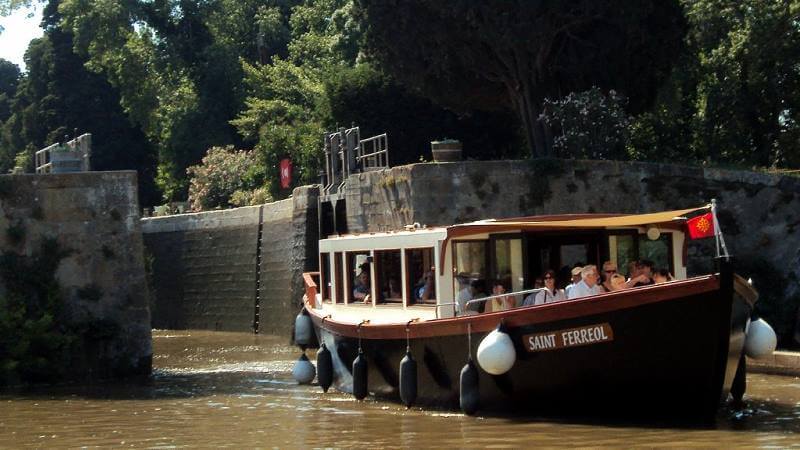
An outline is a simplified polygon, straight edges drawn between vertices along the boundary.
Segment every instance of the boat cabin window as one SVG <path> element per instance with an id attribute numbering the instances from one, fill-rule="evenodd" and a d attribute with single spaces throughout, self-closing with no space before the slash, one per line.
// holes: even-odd
<path id="1" fill-rule="evenodd" d="M 600 255 L 601 241 L 606 238 L 601 234 L 596 232 L 580 233 L 572 232 L 568 234 L 557 233 L 547 234 L 530 234 L 526 242 L 528 270 L 530 277 L 524 287 L 529 288 L 537 287 L 533 281 L 540 278 L 546 270 L 551 269 L 556 272 L 556 286 L 562 289 L 571 282 L 571 269 L 577 265 L 595 264 L 602 263 Z"/>
<path id="2" fill-rule="evenodd" d="M 369 252 L 365 251 L 359 252 L 346 252 L 346 276 L 349 284 L 346 286 L 348 303 L 359 303 L 368 302 L 371 296 L 371 276 L 370 257 Z"/>
<path id="3" fill-rule="evenodd" d="M 403 300 L 401 278 L 402 280 L 401 254 L 399 250 L 386 250 L 382 251 L 375 251 L 375 266 L 377 279 L 376 283 L 378 299 L 379 302 L 398 302 L 402 303 Z"/>
<path id="4" fill-rule="evenodd" d="M 454 289 L 456 301 L 459 305 L 459 311 L 464 311 L 467 301 L 487 296 L 491 288 L 487 286 L 488 262 L 488 240 L 476 240 L 474 241 L 455 241 L 453 245 L 454 277 Z M 483 304 L 478 303 L 470 307 L 477 311 L 483 310 Z"/>
<path id="5" fill-rule="evenodd" d="M 639 234 L 639 253 L 640 259 L 652 261 L 656 269 L 667 268 L 671 274 L 675 273 L 672 255 L 672 233 L 662 233 L 657 240 L 651 240 L 644 234 Z"/>
<path id="6" fill-rule="evenodd" d="M 333 278 L 335 286 L 335 303 L 344 303 L 345 301 L 344 291 L 343 262 L 343 256 L 341 252 L 335 252 L 334 254 L 333 263 L 334 267 Z"/>
<path id="7" fill-rule="evenodd" d="M 410 293 L 408 303 L 429 304 L 436 304 L 436 293 L 435 284 L 436 280 L 434 254 L 433 248 L 422 248 L 418 249 L 406 249 L 407 275 L 407 286 Z"/>
<path id="8" fill-rule="evenodd" d="M 648 260 L 653 262 L 655 268 L 667 268 L 671 273 L 675 273 L 673 257 L 672 256 L 672 233 L 662 233 L 657 239 L 653 240 L 649 239 L 645 234 L 637 234 L 634 232 L 622 235 L 613 235 L 609 236 L 609 247 L 612 261 L 616 262 L 619 269 L 625 276 L 630 276 L 632 264 L 639 260 Z"/>
<path id="9" fill-rule="evenodd" d="M 493 244 L 494 256 L 493 263 L 494 269 L 493 278 L 497 280 L 502 280 L 505 286 L 512 291 L 519 291 L 524 289 L 525 280 L 523 269 L 523 252 L 522 240 L 520 237 L 510 238 L 493 238 Z"/>
<path id="10" fill-rule="evenodd" d="M 328 300 L 332 299 L 330 288 L 331 288 L 330 273 L 330 253 L 320 253 L 320 271 L 319 288 L 321 296 L 323 300 Z"/>

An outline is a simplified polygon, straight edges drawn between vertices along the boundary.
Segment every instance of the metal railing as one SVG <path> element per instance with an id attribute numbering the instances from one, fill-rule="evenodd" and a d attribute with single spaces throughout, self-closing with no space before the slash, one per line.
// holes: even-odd
<path id="1" fill-rule="evenodd" d="M 449 306 L 453 306 L 453 314 L 455 316 L 469 310 L 469 306 L 481 303 L 498 298 L 536 293 L 546 290 L 546 288 L 534 288 L 525 290 L 506 293 L 483 297 L 469 300 L 464 306 L 464 311 L 460 311 L 460 306 L 458 302 L 450 302 L 438 304 L 436 305 L 437 317 L 438 318 L 439 307 Z"/>
<path id="2" fill-rule="evenodd" d="M 388 167 L 388 138 L 386 133 L 360 141 L 356 161 L 360 163 L 362 171 L 366 171 L 377 170 Z"/>
<path id="3" fill-rule="evenodd" d="M 361 140 L 359 127 L 354 127 L 347 129 L 342 128 L 334 132 L 326 132 L 324 136 L 325 171 L 323 185 L 323 195 L 336 194 L 342 192 L 346 180 L 349 175 L 361 172 L 376 170 L 389 167 L 389 158 L 388 137 L 386 133 Z"/>
<path id="4" fill-rule="evenodd" d="M 54 173 L 58 173 L 81 172 L 90 170 L 91 143 L 91 134 L 86 133 L 62 144 L 60 143 L 53 144 L 40 150 L 35 153 L 35 172 L 39 174 Z"/>

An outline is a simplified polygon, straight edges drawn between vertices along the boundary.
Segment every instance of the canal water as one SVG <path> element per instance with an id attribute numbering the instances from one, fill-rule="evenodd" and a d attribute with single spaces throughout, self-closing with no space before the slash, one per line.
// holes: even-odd
<path id="1" fill-rule="evenodd" d="M 470 417 L 455 412 L 408 410 L 398 404 L 372 400 L 358 402 L 347 395 L 331 391 L 323 395 L 319 386 L 299 386 L 291 379 L 291 369 L 300 351 L 287 345 L 287 337 L 198 331 L 155 331 L 154 336 L 154 377 L 145 384 L 97 384 L 82 386 L 47 386 L 0 394 L 0 447 L 141 447 L 164 448 L 187 447 L 276 447 L 285 448 L 328 447 L 361 447 L 492 448 L 541 446 L 626 447 L 699 446 L 720 448 L 734 446 L 771 447 L 800 447 L 800 379 L 754 374 L 748 375 L 748 406 L 740 412 L 722 408 L 714 425 L 699 427 L 602 421 L 549 420 L 535 417 Z"/>

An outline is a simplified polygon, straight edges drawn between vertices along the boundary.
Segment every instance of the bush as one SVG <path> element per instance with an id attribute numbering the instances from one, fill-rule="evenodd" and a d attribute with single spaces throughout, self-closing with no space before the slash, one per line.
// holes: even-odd
<path id="1" fill-rule="evenodd" d="M 553 148 L 560 157 L 567 158 L 628 160 L 626 148 L 630 120 L 624 108 L 626 99 L 612 90 L 606 97 L 599 88 L 595 87 L 587 91 L 572 93 L 559 100 L 545 100 L 541 119 L 554 130 Z"/>
<path id="2" fill-rule="evenodd" d="M 235 193 L 253 191 L 264 183 L 263 167 L 258 163 L 253 151 L 236 150 L 231 146 L 210 148 L 200 165 L 192 166 L 186 169 L 190 179 L 189 192 L 189 202 L 192 210 L 199 211 L 236 206 L 241 200 L 242 194 L 237 195 L 236 200 L 232 200 Z"/>

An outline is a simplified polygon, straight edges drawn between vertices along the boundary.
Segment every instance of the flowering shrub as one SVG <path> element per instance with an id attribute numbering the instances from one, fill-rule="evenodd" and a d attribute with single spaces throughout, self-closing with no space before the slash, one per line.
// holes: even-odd
<path id="1" fill-rule="evenodd" d="M 242 150 L 237 151 L 231 146 L 210 148 L 200 165 L 192 166 L 186 169 L 190 179 L 189 192 L 189 203 L 193 211 L 199 211 L 236 206 L 240 206 L 244 203 L 250 204 L 253 199 L 261 200 L 265 197 L 253 195 L 251 191 L 262 186 L 264 181 L 263 168 L 258 162 L 254 152 Z"/>
<path id="2" fill-rule="evenodd" d="M 606 97 L 599 88 L 595 87 L 587 91 L 572 93 L 559 100 L 544 100 L 544 112 L 541 118 L 554 132 L 553 146 L 557 155 L 563 158 L 607 159 L 628 160 L 625 147 L 627 142 L 630 119 L 624 109 L 626 99 L 611 90 Z"/>

